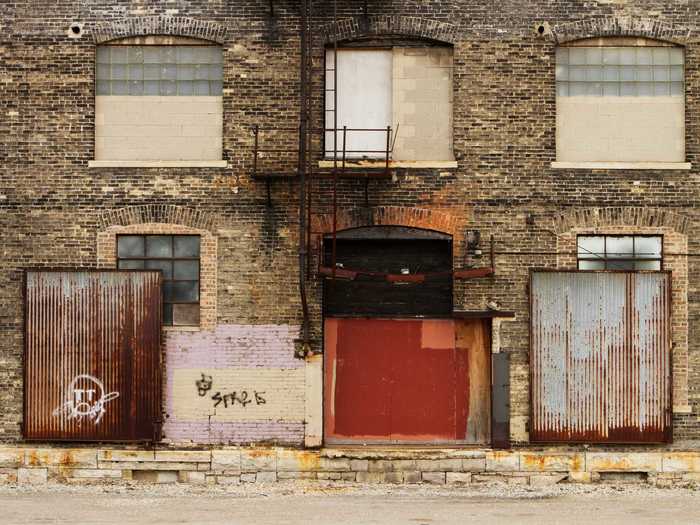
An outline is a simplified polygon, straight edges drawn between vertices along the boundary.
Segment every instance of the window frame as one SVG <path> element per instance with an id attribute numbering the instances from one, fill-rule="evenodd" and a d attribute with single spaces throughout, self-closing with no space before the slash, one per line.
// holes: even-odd
<path id="1" fill-rule="evenodd" d="M 576 246 L 577 270 L 582 271 L 617 271 L 628 272 L 632 271 L 636 272 L 645 271 L 664 271 L 664 234 L 647 233 L 645 234 L 627 233 L 604 234 L 594 233 L 582 233 L 576 235 Z M 608 238 L 624 238 L 631 237 L 633 241 L 632 257 L 608 258 L 607 244 Z M 661 249 L 658 257 L 636 257 L 635 246 L 637 238 L 659 238 Z M 604 240 L 604 248 L 603 257 L 596 256 L 592 253 L 582 257 L 579 253 L 579 239 L 582 237 L 602 237 Z M 608 269 L 608 261 L 617 262 L 628 262 L 659 261 L 659 270 L 629 269 Z M 581 261 L 602 261 L 604 262 L 604 269 L 581 269 Z"/>
<path id="2" fill-rule="evenodd" d="M 195 324 L 174 324 L 172 314 L 171 317 L 171 323 L 165 324 L 165 315 L 163 315 L 163 322 L 162 326 L 170 328 L 180 328 L 197 327 L 201 326 L 202 275 L 201 274 L 201 250 L 202 236 L 199 234 L 188 234 L 150 233 L 146 234 L 136 233 L 121 233 L 116 235 L 115 252 L 116 268 L 121 271 L 120 264 L 121 261 L 146 261 L 150 260 L 161 261 L 169 261 L 172 265 L 172 279 L 165 279 L 162 275 L 162 270 L 145 268 L 142 270 L 155 271 L 161 271 L 161 287 L 163 309 L 168 305 L 172 306 L 178 304 L 197 305 L 199 310 L 198 315 L 198 322 Z M 197 261 L 197 301 L 167 301 L 165 298 L 165 290 L 163 285 L 167 282 L 192 282 L 196 279 L 174 279 L 174 263 L 177 261 Z M 119 254 L 119 240 L 124 237 L 140 237 L 144 239 L 144 254 L 146 249 L 146 239 L 149 237 L 169 237 L 171 246 L 172 257 L 160 257 L 138 256 L 121 257 Z M 197 237 L 199 242 L 198 251 L 199 255 L 196 257 L 174 257 L 174 237 Z"/>

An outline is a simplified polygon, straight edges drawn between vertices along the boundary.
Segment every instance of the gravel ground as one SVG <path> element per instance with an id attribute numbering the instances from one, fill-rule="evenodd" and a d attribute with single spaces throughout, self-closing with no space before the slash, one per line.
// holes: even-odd
<path id="1" fill-rule="evenodd" d="M 202 487 L 187 485 L 157 485 L 135 484 L 76 486 L 52 485 L 37 488 L 0 486 L 0 524 L 50 523 L 131 524 L 199 523 L 208 525 L 229 524 L 281 525 L 286 524 L 394 524 L 428 525 L 454 523 L 502 523 L 506 524 L 581 523 L 700 524 L 700 490 L 684 489 L 657 489 L 642 485 L 560 485 L 538 488 L 501 485 L 483 485 L 466 487 L 365 485 L 330 483 L 281 482 L 272 484 Z"/>

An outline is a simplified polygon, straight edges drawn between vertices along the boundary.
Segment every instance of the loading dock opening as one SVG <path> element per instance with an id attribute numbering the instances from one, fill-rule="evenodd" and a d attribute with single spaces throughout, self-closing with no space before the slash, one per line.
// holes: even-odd
<path id="1" fill-rule="evenodd" d="M 491 322 L 489 318 L 456 318 L 453 314 L 452 237 L 442 233 L 414 228 L 381 226 L 359 228 L 337 232 L 334 255 L 331 239 L 324 241 L 324 266 L 330 266 L 335 258 L 337 272 L 361 270 L 353 280 L 329 279 L 324 282 L 324 437 L 327 444 L 377 443 L 454 444 L 488 444 L 491 440 Z M 388 274 L 405 277 L 399 281 L 386 278 Z M 419 274 L 421 279 L 411 280 L 411 276 Z"/>

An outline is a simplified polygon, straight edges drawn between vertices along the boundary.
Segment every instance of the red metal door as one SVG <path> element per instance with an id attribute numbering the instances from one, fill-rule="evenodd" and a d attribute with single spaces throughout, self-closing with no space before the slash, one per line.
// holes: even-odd
<path id="1" fill-rule="evenodd" d="M 28 271 L 26 275 L 24 433 L 26 439 L 86 441 L 130 441 L 159 439 L 161 412 L 161 376 L 160 357 L 161 309 L 160 271 Z"/>
<path id="2" fill-rule="evenodd" d="M 486 349 L 483 337 L 464 337 L 463 329 L 458 336 L 454 320 L 358 319 L 328 318 L 325 322 L 325 433 L 327 442 L 468 442 L 488 439 L 489 420 L 488 415 L 489 381 L 483 388 L 487 403 L 480 403 L 478 399 L 470 399 L 470 362 L 481 362 Z M 491 372 L 486 366 L 484 370 L 474 370 L 473 382 L 479 389 Z M 477 342 L 472 348 L 459 347 L 458 340 Z M 480 416 L 470 418 L 470 406 Z M 488 413 L 483 417 L 478 407 L 484 407 Z"/>

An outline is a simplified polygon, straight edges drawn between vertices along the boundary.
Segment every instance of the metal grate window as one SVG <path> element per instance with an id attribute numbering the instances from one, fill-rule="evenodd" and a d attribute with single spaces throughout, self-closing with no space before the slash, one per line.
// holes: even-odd
<path id="1" fill-rule="evenodd" d="M 97 47 L 96 95 L 169 96 L 222 96 L 223 60 L 221 46 L 146 46 L 105 45 Z"/>
<path id="2" fill-rule="evenodd" d="M 609 96 L 646 96 L 650 97 L 669 96 L 684 96 L 684 57 L 682 48 L 666 47 L 559 47 L 556 53 L 556 80 L 558 96 L 592 96 L 596 97 Z"/>
<path id="3" fill-rule="evenodd" d="M 188 235 L 120 235 L 117 240 L 118 269 L 142 269 L 161 270 L 163 286 L 163 324 L 179 326 L 199 326 L 200 308 L 200 237 Z"/>
<path id="4" fill-rule="evenodd" d="M 599 236 L 580 235 L 578 239 L 578 268 L 582 270 L 662 270 L 662 236 L 615 236 L 611 235 Z"/>

